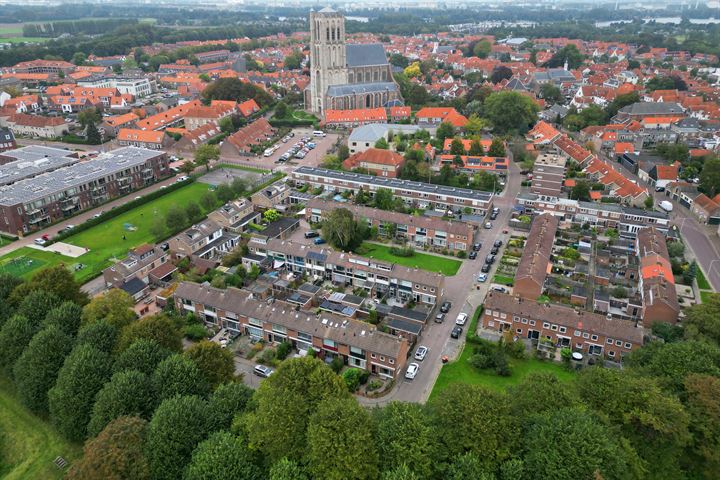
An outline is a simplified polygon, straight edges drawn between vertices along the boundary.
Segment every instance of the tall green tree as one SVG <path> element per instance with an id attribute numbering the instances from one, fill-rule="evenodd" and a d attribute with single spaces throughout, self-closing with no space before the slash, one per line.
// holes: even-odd
<path id="1" fill-rule="evenodd" d="M 97 436 L 108 424 L 117 418 L 124 416 L 135 416 L 146 419 L 150 418 L 156 404 L 153 390 L 149 377 L 143 373 L 132 370 L 126 370 L 113 375 L 97 394 L 88 426 L 88 433 L 89 437 Z"/>
<path id="2" fill-rule="evenodd" d="M 378 454 L 371 421 L 369 415 L 357 402 L 354 398 L 329 398 L 317 404 L 317 409 L 310 419 L 307 432 L 308 456 L 309 467 L 315 478 L 321 478 L 329 480 L 352 480 L 375 479 L 378 475 Z M 332 456 L 327 454 L 333 452 Z"/>
<path id="3" fill-rule="evenodd" d="M 210 432 L 209 427 L 209 412 L 205 401 L 196 396 L 176 396 L 162 402 L 156 410 L 150 423 L 147 439 L 146 449 L 151 478 L 155 480 L 176 480 L 182 478 L 184 470 L 191 460 L 192 453 L 200 442 L 204 441 Z"/>
<path id="4" fill-rule="evenodd" d="M 88 301 L 88 295 L 80 289 L 81 285 L 76 281 L 68 268 L 62 264 L 51 267 L 45 268 L 35 273 L 31 280 L 20 285 L 14 289 L 9 301 L 15 304 L 19 304 L 30 292 L 41 290 L 55 295 L 62 301 L 71 301 L 79 305 L 85 305 Z"/>
<path id="5" fill-rule="evenodd" d="M 76 347 L 80 345 L 89 345 L 102 351 L 110 354 L 115 348 L 118 336 L 118 330 L 113 326 L 102 320 L 84 326 L 79 330 L 76 341 Z"/>
<path id="6" fill-rule="evenodd" d="M 697 474 L 698 478 L 713 478 L 720 469 L 720 379 L 711 376 L 691 374 L 684 381 L 686 396 L 684 400 L 686 411 L 690 418 L 691 439 L 688 448 L 688 457 L 682 458 L 682 463 L 692 472 Z"/>
<path id="7" fill-rule="evenodd" d="M 184 480 L 234 480 L 238 479 L 249 480 L 264 480 L 266 477 L 262 470 L 254 462 L 253 456 L 241 438 L 225 431 L 212 434 L 209 438 L 198 445 L 193 454 L 184 476 Z"/>
<path id="8" fill-rule="evenodd" d="M 307 358 L 285 360 L 274 374 L 264 381 L 256 392 L 253 402 L 256 406 L 254 413 L 246 419 L 250 448 L 257 448 L 267 456 L 270 462 L 274 462 L 284 457 L 299 461 L 304 459 L 307 450 L 306 433 L 310 416 L 317 410 L 319 403 L 327 399 L 349 397 L 345 382 L 320 360 Z"/>
<path id="9" fill-rule="evenodd" d="M 235 417 L 245 411 L 253 396 L 254 390 L 242 383 L 238 382 L 221 384 L 212 394 L 208 401 L 211 414 L 210 419 L 212 430 L 222 430 L 229 429 Z"/>
<path id="10" fill-rule="evenodd" d="M 150 376 L 155 370 L 160 362 L 172 354 L 171 350 L 161 346 L 155 339 L 141 338 L 131 344 L 128 348 L 117 354 L 113 367 L 113 371 L 117 373 L 126 370 L 135 370 Z"/>
<path id="11" fill-rule="evenodd" d="M 96 437 L 85 443 L 84 454 L 80 459 L 73 463 L 65 478 L 69 480 L 151 480 L 145 450 L 145 444 L 147 433 L 147 422 L 137 417 L 120 417 L 112 422 Z"/>
<path id="12" fill-rule="evenodd" d="M 484 105 L 486 118 L 492 123 L 495 133 L 500 134 L 511 132 L 525 133 L 529 128 L 537 119 L 538 105 L 529 97 L 513 91 L 502 91 L 491 94 L 487 98 Z"/>
<path id="13" fill-rule="evenodd" d="M 328 214 L 322 223 L 322 228 L 323 238 L 336 248 L 345 251 L 351 251 L 361 244 L 365 237 L 367 232 L 367 225 L 362 223 L 354 218 L 352 212 L 345 208 L 336 208 Z"/>
<path id="14" fill-rule="evenodd" d="M 61 434 L 70 440 L 77 441 L 85 439 L 87 432 L 87 426 L 91 415 L 95 397 L 109 377 L 111 372 L 111 360 L 108 354 L 89 345 L 81 345 L 75 347 L 67 358 L 59 372 L 56 385 L 48 392 L 50 419 Z"/>
<path id="15" fill-rule="evenodd" d="M 545 100 L 547 105 L 550 105 L 562 102 L 564 99 L 561 91 L 557 86 L 552 83 L 543 83 L 540 88 L 540 96 Z"/>
<path id="16" fill-rule="evenodd" d="M 570 194 L 570 198 L 575 200 L 588 201 L 590 200 L 590 186 L 588 182 L 583 180 L 578 180 L 571 190 Z"/>
<path id="17" fill-rule="evenodd" d="M 485 153 L 483 148 L 482 145 L 479 140 L 475 139 L 470 143 L 469 155 L 476 156 L 483 156 Z"/>
<path id="18" fill-rule="evenodd" d="M 235 377 L 235 368 L 233 354 L 227 349 L 223 349 L 218 343 L 204 340 L 191 346 L 182 354 L 195 363 L 210 387 L 213 391 L 220 384 L 233 381 Z"/>
<path id="19" fill-rule="evenodd" d="M 93 123 L 89 123 L 86 129 L 87 142 L 92 145 L 98 145 L 102 143 L 102 136 L 96 125 Z"/>
<path id="20" fill-rule="evenodd" d="M 576 69 L 580 67 L 584 61 L 584 57 L 575 44 L 569 44 L 556 52 L 544 65 L 545 67 L 552 68 L 556 68 L 563 67 L 567 62 L 567 68 L 572 69 Z"/>
<path id="21" fill-rule="evenodd" d="M 712 157 L 705 160 L 702 170 L 699 177 L 700 179 L 700 185 L 703 191 L 706 192 L 709 197 L 713 197 L 720 192 L 720 157 Z"/>
<path id="22" fill-rule="evenodd" d="M 32 290 L 22 300 L 17 310 L 17 314 L 25 317 L 31 321 L 33 325 L 38 326 L 43 322 L 48 312 L 61 304 L 62 300 L 54 294 L 45 290 Z M 28 284 L 23 284 L 20 288 Z"/>
<path id="23" fill-rule="evenodd" d="M 210 386 L 205 377 L 198 367 L 198 364 L 192 360 L 180 354 L 176 354 L 168 357 L 160 362 L 152 376 L 152 381 L 158 400 L 161 401 L 177 395 L 197 395 L 201 397 L 205 396 L 209 392 Z"/>
<path id="24" fill-rule="evenodd" d="M 442 122 L 438 127 L 436 133 L 436 137 L 443 143 L 445 139 L 454 137 L 455 133 L 455 129 L 451 123 L 447 122 Z"/>
<path id="25" fill-rule="evenodd" d="M 161 346 L 173 352 L 179 352 L 182 348 L 182 337 L 180 332 L 169 318 L 164 315 L 160 314 L 143 318 L 130 324 L 122 330 L 118 341 L 117 350 L 121 352 L 128 348 L 131 344 L 140 339 L 150 339 L 155 341 Z"/>
<path id="26" fill-rule="evenodd" d="M 488 151 L 488 156 L 495 157 L 503 157 L 506 155 L 506 151 L 504 142 L 500 137 L 495 137 L 492 141 L 491 145 Z"/>
<path id="27" fill-rule="evenodd" d="M 272 465 L 269 472 L 269 480 L 310 480 L 301 465 L 296 462 L 283 458 Z"/>
<path id="28" fill-rule="evenodd" d="M 83 309 L 78 305 L 69 301 L 65 301 L 60 305 L 48 311 L 48 312 L 42 323 L 43 327 L 55 326 L 65 333 L 71 336 L 75 336 L 79 331 Z"/>
<path id="29" fill-rule="evenodd" d="M 463 155 L 466 153 L 465 150 L 464 145 L 461 139 L 457 137 L 452 140 L 450 147 L 450 154 L 455 155 Z"/>
<path id="30" fill-rule="evenodd" d="M 12 374 L 14 366 L 17 361 L 23 352 L 30 343 L 35 335 L 39 330 L 39 324 L 21 315 L 14 315 L 4 324 L 0 330 L 0 369 L 4 370 L 6 374 Z"/>
<path id="31" fill-rule="evenodd" d="M 213 161 L 217 161 L 220 157 L 220 151 L 218 145 L 204 144 L 196 148 L 194 155 L 194 161 L 195 165 L 200 166 L 205 166 L 207 171 L 209 171 L 210 163 Z"/>
<path id="32" fill-rule="evenodd" d="M 23 404 L 35 413 L 43 415 L 48 413 L 48 392 L 54 386 L 59 372 L 62 367 L 66 357 L 71 351 L 73 342 L 72 338 L 57 326 L 52 325 L 43 329 L 34 336 L 17 361 L 14 366 L 13 373 L 18 397 Z"/>
<path id="33" fill-rule="evenodd" d="M 468 452 L 464 454 L 456 456 L 450 464 L 445 478 L 449 480 L 494 480 L 494 476 L 487 469 L 480 457 L 475 452 Z"/>
<path id="34" fill-rule="evenodd" d="M 136 319 L 137 317 L 133 309 L 135 302 L 129 294 L 117 288 L 113 288 L 103 294 L 93 298 L 82 310 L 82 320 L 83 324 L 88 324 L 103 320 L 118 329 L 121 329 Z"/>
<path id="35" fill-rule="evenodd" d="M 522 382 L 510 389 L 511 407 L 514 416 L 524 422 L 534 415 L 554 411 L 561 408 L 575 406 L 579 404 L 578 398 L 565 383 L 561 382 L 554 374 L 548 373 L 534 372 L 525 377 Z"/>

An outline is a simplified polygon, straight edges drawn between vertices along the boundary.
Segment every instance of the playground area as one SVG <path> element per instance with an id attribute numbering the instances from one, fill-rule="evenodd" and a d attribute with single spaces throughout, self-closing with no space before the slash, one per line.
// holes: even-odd
<path id="1" fill-rule="evenodd" d="M 0 272 L 9 274 L 16 277 L 27 278 L 36 270 L 47 264 L 47 262 L 40 258 L 34 258 L 28 255 L 22 255 L 17 257 L 9 259 L 0 264 Z"/>
<path id="2" fill-rule="evenodd" d="M 236 178 L 241 178 L 246 181 L 249 186 L 265 181 L 264 177 L 270 178 L 269 172 L 264 174 L 259 170 L 255 169 L 247 169 L 230 164 L 224 164 L 219 167 L 207 173 L 198 179 L 198 181 L 216 187 L 221 184 L 229 184 Z"/>

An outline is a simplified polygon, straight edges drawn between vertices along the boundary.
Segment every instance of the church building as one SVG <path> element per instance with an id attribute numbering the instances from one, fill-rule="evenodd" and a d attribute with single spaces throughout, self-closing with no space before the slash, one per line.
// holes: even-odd
<path id="1" fill-rule="evenodd" d="M 305 91 L 305 108 L 314 113 L 323 115 L 326 110 L 338 110 L 386 107 L 403 105 L 398 85 L 393 80 L 391 67 L 381 44 L 346 44 L 344 15 L 330 8 L 325 8 L 317 12 L 310 12 L 310 61 L 311 79 L 309 87 Z"/>

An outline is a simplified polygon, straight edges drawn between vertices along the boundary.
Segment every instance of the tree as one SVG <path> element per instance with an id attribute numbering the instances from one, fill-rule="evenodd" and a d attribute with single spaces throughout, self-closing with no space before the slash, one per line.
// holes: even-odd
<path id="1" fill-rule="evenodd" d="M 181 230 L 188 224 L 188 219 L 186 213 L 182 207 L 178 205 L 173 205 L 167 211 L 165 220 L 167 228 L 172 232 L 176 232 Z"/>
<path id="2" fill-rule="evenodd" d="M 562 382 L 552 373 L 534 372 L 525 377 L 521 383 L 510 389 L 511 406 L 514 416 L 522 421 L 527 421 L 534 415 L 554 411 L 558 409 L 577 405 L 578 401 L 566 384 Z"/>
<path id="3" fill-rule="evenodd" d="M 317 409 L 310 419 L 307 432 L 307 441 L 309 468 L 314 477 L 330 480 L 375 479 L 378 475 L 378 454 L 369 415 L 357 402 L 354 398 L 329 398 L 318 404 Z"/>
<path id="4" fill-rule="evenodd" d="M 430 420 L 420 405 L 410 403 L 392 402 L 385 407 L 374 412 L 377 426 L 377 442 L 381 464 L 381 470 L 387 471 L 404 464 L 419 478 L 430 478 L 433 468 L 433 461 L 436 457 L 435 437 Z M 407 441 L 412 438 L 412 442 Z"/>
<path id="5" fill-rule="evenodd" d="M 683 322 L 686 337 L 690 339 L 701 340 L 709 340 L 716 344 L 720 344 L 720 294 L 712 294 L 700 304 L 694 305 L 686 310 L 686 318 Z M 672 242 L 673 244 L 682 242 Z"/>
<path id="6" fill-rule="evenodd" d="M 15 363 L 29 344 L 39 329 L 39 324 L 22 315 L 15 315 L 6 322 L 0 330 L 0 368 L 4 370 L 8 373 L 12 373 Z"/>
<path id="7" fill-rule="evenodd" d="M 273 209 L 268 209 L 263 213 L 263 217 L 266 222 L 271 223 L 277 220 L 281 217 L 280 213 L 277 210 Z"/>
<path id="8" fill-rule="evenodd" d="M 188 358 L 180 354 L 174 354 L 161 361 L 152 376 L 152 382 L 159 401 L 165 400 L 177 395 L 197 395 L 203 397 L 209 392 L 210 387 L 207 381 L 195 362 Z"/>
<path id="9" fill-rule="evenodd" d="M 31 292 L 41 290 L 58 297 L 59 301 L 71 301 L 81 306 L 88 303 L 88 295 L 80 289 L 81 285 L 74 279 L 73 275 L 65 265 L 60 264 L 55 266 L 46 268 L 41 270 L 33 276 L 31 280 L 20 285 L 14 290 L 11 296 L 11 301 L 24 298 Z M 45 313 L 56 305 L 51 306 L 48 300 L 47 307 Z"/>
<path id="10" fill-rule="evenodd" d="M 215 209 L 218 203 L 218 200 L 215 194 L 211 191 L 205 191 L 201 196 L 200 200 L 200 204 L 205 211 L 211 211 Z"/>
<path id="11" fill-rule="evenodd" d="M 280 101 L 276 104 L 274 116 L 277 118 L 283 119 L 284 118 L 288 115 L 289 109 L 288 105 L 283 101 Z"/>
<path id="12" fill-rule="evenodd" d="M 78 121 L 81 125 L 83 129 L 87 128 L 91 125 L 95 125 L 100 122 L 102 118 L 100 112 L 96 108 L 92 107 L 84 110 L 78 113 Z"/>
<path id="13" fill-rule="evenodd" d="M 557 52 L 543 65 L 548 68 L 554 68 L 563 67 L 566 63 L 568 69 L 576 69 L 580 67 L 584 61 L 584 57 L 578 49 L 576 45 L 572 44 L 568 44 Z"/>
<path id="14" fill-rule="evenodd" d="M 649 471 L 654 472 L 651 476 L 655 478 L 663 473 L 678 475 L 682 474 L 677 468 L 682 450 L 689 438 L 688 429 L 688 419 L 679 401 L 674 397 L 662 391 L 651 378 L 638 377 L 616 370 L 593 368 L 584 371 L 578 378 L 577 384 L 579 393 L 584 402 L 608 418 L 611 423 L 619 427 L 624 437 L 628 438 L 645 462 Z"/>
<path id="15" fill-rule="evenodd" d="M 683 461 L 691 472 L 696 471 L 699 478 L 712 478 L 720 468 L 720 380 L 715 377 L 691 374 L 684 381 L 686 394 L 685 409 L 690 418 L 691 441 L 688 447 L 690 458 Z"/>
<path id="16" fill-rule="evenodd" d="M 473 452 L 469 452 L 457 456 L 449 466 L 447 478 L 450 480 L 493 480 L 494 476 L 487 471 L 478 455 Z"/>
<path id="17" fill-rule="evenodd" d="M 235 198 L 236 197 L 239 197 L 245 193 L 248 189 L 248 182 L 244 179 L 240 177 L 235 177 L 230 186 Z"/>
<path id="18" fill-rule="evenodd" d="M 480 58 L 487 58 L 487 57 L 491 51 L 492 45 L 488 40 L 481 40 L 475 44 L 472 50 L 474 55 Z"/>
<path id="19" fill-rule="evenodd" d="M 213 161 L 217 161 L 220 157 L 220 151 L 218 145 L 204 144 L 196 148 L 194 155 L 194 163 L 198 166 L 205 166 L 207 171 L 209 171 L 210 163 Z"/>
<path id="20" fill-rule="evenodd" d="M 487 126 L 487 122 L 479 117 L 476 113 L 472 113 L 468 119 L 468 121 L 465 126 L 465 131 L 467 135 L 477 135 L 481 133 L 482 129 Z"/>
<path id="21" fill-rule="evenodd" d="M 393 195 L 392 190 L 385 188 L 380 188 L 375 192 L 374 199 L 374 207 L 383 210 L 394 210 L 398 203 L 398 199 Z"/>
<path id="22" fill-rule="evenodd" d="M 499 83 L 503 80 L 512 78 L 513 74 L 512 70 L 508 67 L 503 65 L 499 65 L 494 68 L 491 74 L 490 81 L 495 84 Z"/>
<path id="23" fill-rule="evenodd" d="M 192 453 L 196 446 L 206 438 L 209 432 L 209 412 L 207 408 L 207 403 L 196 396 L 176 396 L 162 402 L 156 410 L 150 423 L 146 449 L 151 477 L 155 480 L 175 480 L 181 478 L 186 466 L 190 462 Z"/>
<path id="24" fill-rule="evenodd" d="M 474 156 L 483 156 L 485 152 L 479 140 L 475 139 L 471 141 L 469 152 L 469 155 Z"/>
<path id="25" fill-rule="evenodd" d="M 496 133 L 504 133 L 512 131 L 523 133 L 527 131 L 530 124 L 535 123 L 539 107 L 535 104 L 531 98 L 514 91 L 502 91 L 491 94 L 486 100 L 485 105 L 485 115 L 492 124 Z"/>
<path id="26" fill-rule="evenodd" d="M 241 438 L 228 432 L 216 432 L 206 440 L 199 444 L 192 454 L 192 458 L 183 477 L 186 480 L 232 480 L 236 479 L 251 480 L 261 480 L 265 478 L 261 469 L 253 463 L 252 455 Z"/>
<path id="27" fill-rule="evenodd" d="M 309 480 L 308 477 L 302 467 L 296 462 L 287 459 L 287 458 L 283 458 L 271 466 L 269 474 L 269 480 Z"/>
<path id="28" fill-rule="evenodd" d="M 185 213 L 189 222 L 193 223 L 198 221 L 203 218 L 203 213 L 199 205 L 195 202 L 191 201 L 185 204 Z"/>
<path id="29" fill-rule="evenodd" d="M 194 162 L 190 160 L 185 160 L 180 167 L 180 170 L 186 175 L 191 175 L 195 169 L 196 167 L 195 163 Z"/>
<path id="30" fill-rule="evenodd" d="M 648 209 L 652 209 L 652 208 L 654 204 L 654 200 L 652 196 L 649 196 L 645 199 L 644 204 L 645 208 Z"/>
<path id="31" fill-rule="evenodd" d="M 84 345 L 90 345 L 104 352 L 110 353 L 114 350 L 118 336 L 118 329 L 102 320 L 80 327 L 75 346 Z"/>
<path id="32" fill-rule="evenodd" d="M 571 190 L 570 194 L 570 198 L 574 200 L 586 201 L 590 201 L 590 186 L 588 182 L 583 180 L 579 180 Z"/>
<path id="33" fill-rule="evenodd" d="M 43 322 L 49 311 L 61 304 L 62 300 L 54 294 L 43 289 L 31 290 L 23 297 L 17 310 L 17 314 L 26 317 L 34 326 L 38 327 Z M 17 295 L 18 290 L 25 288 L 28 284 L 26 283 L 19 286 L 12 294 Z"/>
<path id="34" fill-rule="evenodd" d="M 445 139 L 454 137 L 455 133 L 455 130 L 452 124 L 448 122 L 442 122 L 437 129 L 436 134 L 436 138 L 444 143 Z"/>
<path id="35" fill-rule="evenodd" d="M 367 225 L 355 220 L 352 212 L 345 208 L 336 208 L 330 212 L 322 222 L 322 228 L 323 238 L 336 248 L 346 251 L 351 251 L 362 243 L 367 229 Z"/>
<path id="36" fill-rule="evenodd" d="M 607 118 L 611 118 L 615 116 L 621 108 L 630 105 L 634 103 L 640 102 L 640 97 L 638 92 L 631 92 L 624 94 L 618 95 L 605 109 L 607 116 Z"/>
<path id="37" fill-rule="evenodd" d="M 543 83 L 540 88 L 540 97 L 544 99 L 547 105 L 550 105 L 560 103 L 564 100 L 561 90 L 557 86 L 552 83 Z"/>
<path id="38" fill-rule="evenodd" d="M 65 332 L 55 325 L 50 325 L 34 335 L 32 339 L 15 364 L 13 370 L 13 375 L 18 396 L 21 402 L 33 412 L 43 415 L 48 413 L 48 393 L 55 383 L 59 372 L 64 362 L 65 358 L 70 352 L 72 348 L 72 338 Z"/>
<path id="39" fill-rule="evenodd" d="M 85 325 L 103 320 L 118 329 L 122 329 L 136 319 L 136 315 L 133 309 L 135 302 L 129 294 L 117 288 L 113 288 L 103 294 L 92 299 L 82 310 L 82 323 Z"/>
<path id="40" fill-rule="evenodd" d="M 262 382 L 253 399 L 256 406 L 254 414 L 246 418 L 249 442 L 251 446 L 263 452 L 271 463 L 284 457 L 299 461 L 303 459 L 308 448 L 306 440 L 306 432 L 311 414 L 316 411 L 319 403 L 326 399 L 348 397 L 349 393 L 342 379 L 320 360 L 305 357 L 288 359 L 267 379 Z"/>
<path id="41" fill-rule="evenodd" d="M 463 142 L 461 139 L 457 137 L 452 140 L 450 147 L 450 154 L 455 155 L 463 155 L 465 154 L 465 150 Z"/>
<path id="42" fill-rule="evenodd" d="M 127 370 L 135 370 L 150 376 L 153 373 L 160 362 L 171 354 L 169 350 L 160 346 L 155 340 L 141 338 L 117 355 L 113 367 L 115 373 Z"/>
<path id="43" fill-rule="evenodd" d="M 98 145 L 102 143 L 102 137 L 99 130 L 94 123 L 90 123 L 87 127 L 86 132 L 87 142 L 92 145 Z"/>
<path id="44" fill-rule="evenodd" d="M 95 397 L 109 377 L 111 372 L 111 360 L 108 354 L 90 345 L 80 345 L 75 347 L 65 361 L 59 372 L 56 384 L 48 393 L 50 418 L 53 424 L 63 436 L 74 441 L 83 440 L 87 434 L 87 426 L 91 415 Z"/>
<path id="45" fill-rule="evenodd" d="M 403 72 L 405 76 L 409 78 L 413 78 L 417 77 L 421 75 L 420 63 L 419 62 L 415 62 L 404 68 Z"/>
<path id="46" fill-rule="evenodd" d="M 42 323 L 42 327 L 56 326 L 62 331 L 72 337 L 76 335 L 80 326 L 83 308 L 72 302 L 66 301 L 48 312 Z"/>
<path id="47" fill-rule="evenodd" d="M 374 147 L 380 149 L 385 149 L 385 150 L 389 149 L 389 145 L 387 140 L 383 137 L 381 137 L 375 142 Z"/>
<path id="48" fill-rule="evenodd" d="M 143 318 L 137 321 L 124 328 L 121 333 L 118 341 L 117 350 L 121 352 L 128 348 L 131 344 L 140 339 L 148 339 L 156 341 L 160 346 L 174 352 L 179 352 L 182 348 L 182 337 L 179 331 L 167 316 L 161 314 Z"/>
<path id="49" fill-rule="evenodd" d="M 504 142 L 501 138 L 495 137 L 492 141 L 491 145 L 488 151 L 488 156 L 495 157 L 506 157 L 506 152 Z"/>
<path id="50" fill-rule="evenodd" d="M 441 453 L 449 457 L 468 452 L 475 452 L 482 460 L 483 467 L 495 468 L 515 451 L 519 433 L 517 424 L 510 411 L 510 402 L 506 394 L 491 391 L 483 387 L 474 385 L 454 384 L 441 392 L 429 405 Z"/>
<path id="51" fill-rule="evenodd" d="M 233 381 L 235 377 L 234 373 L 235 369 L 232 353 L 228 350 L 223 348 L 217 343 L 204 340 L 193 345 L 182 354 L 188 358 L 196 364 L 199 370 L 213 391 L 220 384 Z"/>
<path id="52" fill-rule="evenodd" d="M 218 124 L 222 132 L 228 134 L 228 135 L 234 133 L 236 130 L 231 116 L 229 116 L 221 119 Z"/>
<path id="53" fill-rule="evenodd" d="M 290 55 L 286 56 L 284 60 L 284 64 L 285 68 L 292 70 L 296 70 L 301 68 L 303 59 L 304 61 L 304 56 L 299 50 L 295 49 Z"/>
<path id="54" fill-rule="evenodd" d="M 404 68 L 403 69 L 409 65 L 409 61 L 406 57 L 399 53 L 394 53 L 390 55 L 389 62 L 392 65 L 397 67 Z"/>
<path id="55" fill-rule="evenodd" d="M 146 374 L 133 370 L 126 370 L 114 374 L 110 380 L 102 388 L 97 394 L 87 429 L 89 437 L 95 437 L 112 421 L 122 416 L 135 416 L 146 419 L 150 418 L 155 406 L 155 398 L 150 380 Z"/>
<path id="56" fill-rule="evenodd" d="M 198 78 L 205 83 L 210 83 L 211 81 L 211 80 L 210 76 L 206 73 L 201 73 L 202 74 L 198 75 Z"/>
<path id="57" fill-rule="evenodd" d="M 337 156 L 339 161 L 342 162 L 350 156 L 349 149 L 348 145 L 343 144 L 338 148 L 338 152 Z"/>
<path id="58" fill-rule="evenodd" d="M 384 471 L 381 478 L 383 480 L 420 480 L 420 478 L 404 463 L 391 470 Z"/>
<path id="59" fill-rule="evenodd" d="M 683 143 L 661 143 L 656 146 L 656 153 L 666 160 L 670 163 L 674 163 L 675 161 L 686 162 L 689 157 L 689 148 L 687 144 Z"/>
<path id="60" fill-rule="evenodd" d="M 712 157 L 705 160 L 702 170 L 699 177 L 700 179 L 700 186 L 703 191 L 707 193 L 708 196 L 712 198 L 718 193 L 720 193 L 720 157 Z"/>
<path id="61" fill-rule="evenodd" d="M 254 99 L 261 108 L 272 104 L 274 100 L 272 96 L 262 88 L 234 77 L 222 78 L 208 85 L 202 93 L 203 98 L 208 101 L 215 100 L 232 100 L 240 102 L 245 100 Z"/>
<path id="62" fill-rule="evenodd" d="M 209 401 L 210 421 L 212 430 L 224 430 L 230 428 L 235 417 L 245 411 L 253 396 L 254 390 L 242 383 L 238 382 L 232 382 L 223 384 L 217 387 L 210 397 Z"/>
<path id="63" fill-rule="evenodd" d="M 227 184 L 219 184 L 216 190 L 216 194 L 218 198 L 223 204 L 228 202 L 235 198 L 236 194 L 232 187 Z"/>
<path id="64" fill-rule="evenodd" d="M 83 456 L 72 465 L 66 477 L 69 480 L 150 480 L 149 470 L 145 453 L 145 443 L 147 432 L 147 422 L 137 417 L 120 417 L 111 422 L 98 436 L 86 443 Z"/>

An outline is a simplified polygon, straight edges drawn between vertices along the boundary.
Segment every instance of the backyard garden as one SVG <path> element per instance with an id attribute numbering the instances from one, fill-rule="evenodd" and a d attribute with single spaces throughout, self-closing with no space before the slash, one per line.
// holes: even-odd
<path id="1" fill-rule="evenodd" d="M 393 253 L 393 247 L 368 242 L 364 242 L 355 252 L 359 255 L 379 260 L 386 261 L 405 266 L 409 268 L 417 268 L 433 272 L 440 273 L 446 276 L 452 276 L 456 274 L 462 264 L 461 261 L 441 256 L 427 254 L 415 251 L 410 255 Z"/>

